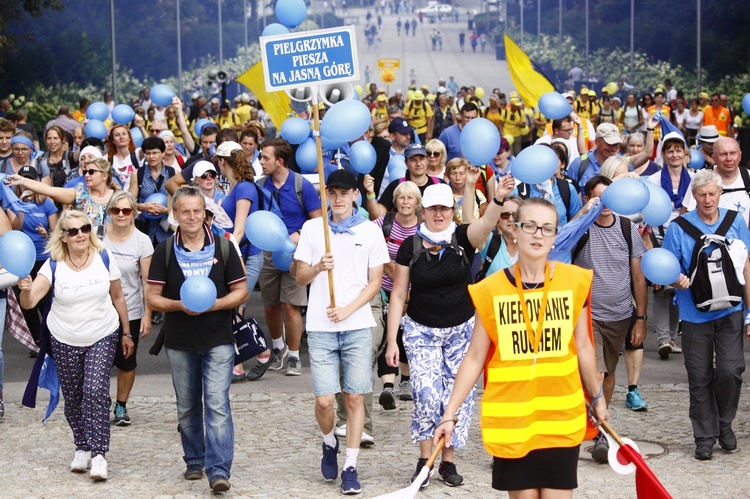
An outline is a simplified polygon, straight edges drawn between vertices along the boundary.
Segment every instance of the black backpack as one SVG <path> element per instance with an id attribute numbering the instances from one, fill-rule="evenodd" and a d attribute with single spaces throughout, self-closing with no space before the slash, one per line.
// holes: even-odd
<path id="1" fill-rule="evenodd" d="M 702 312 L 710 312 L 734 307 L 741 303 L 743 298 L 743 287 L 738 280 L 729 251 L 726 235 L 737 215 L 736 211 L 728 210 L 723 220 L 714 234 L 705 234 L 681 216 L 673 221 L 696 241 L 693 252 L 689 271 L 691 296 L 697 309 Z"/>
<path id="2" fill-rule="evenodd" d="M 430 252 L 434 250 L 434 248 L 425 248 L 422 242 L 422 238 L 419 234 L 415 234 L 412 236 L 413 250 L 413 256 L 409 263 L 410 270 L 415 262 L 417 261 L 422 254 L 426 254 L 428 261 L 431 260 L 433 256 Z M 451 248 L 462 257 L 462 266 L 468 265 L 469 261 L 462 247 L 458 243 L 456 234 L 454 230 L 450 243 L 443 248 Z"/>
<path id="3" fill-rule="evenodd" d="M 632 243 L 631 220 L 628 218 L 623 216 L 619 216 L 621 230 L 628 247 L 629 256 L 632 257 L 632 253 L 633 241 Z M 577 257 L 587 243 L 590 235 L 588 229 L 579 240 L 572 252 L 570 261 L 574 263 Z"/>
<path id="4" fill-rule="evenodd" d="M 569 222 L 575 214 L 570 213 L 571 199 L 570 185 L 574 187 L 572 183 L 563 178 L 554 177 L 561 197 L 566 208 L 567 217 Z M 517 187 L 519 197 L 523 199 L 527 199 L 531 196 L 529 183 L 520 183 Z"/>
<path id="5" fill-rule="evenodd" d="M 490 267 L 501 246 L 502 240 L 501 242 L 502 234 L 494 234 L 488 244 L 488 249 L 483 261 L 482 267 L 475 276 L 474 281 L 476 284 L 485 278 Z"/>

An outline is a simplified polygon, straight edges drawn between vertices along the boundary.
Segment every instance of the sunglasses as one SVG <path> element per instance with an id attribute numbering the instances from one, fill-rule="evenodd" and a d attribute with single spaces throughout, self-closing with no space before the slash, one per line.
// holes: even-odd
<path id="1" fill-rule="evenodd" d="M 114 207 L 110 209 L 110 213 L 116 216 L 121 214 L 119 213 L 121 213 L 126 216 L 128 216 L 132 214 L 134 209 L 130 208 L 122 208 Z"/>
<path id="2" fill-rule="evenodd" d="M 83 175 L 88 175 L 92 176 L 96 173 L 98 172 L 102 172 L 102 170 L 96 169 L 87 169 L 89 170 L 84 170 L 82 171 Z"/>
<path id="3" fill-rule="evenodd" d="M 442 153 L 438 151 L 427 151 L 427 156 L 432 157 L 438 157 L 442 155 Z"/>
<path id="4" fill-rule="evenodd" d="M 200 178 L 204 180 L 210 179 L 214 179 L 217 177 L 217 173 L 213 171 L 207 171 L 198 178 Z"/>
<path id="5" fill-rule="evenodd" d="M 84 234 L 89 234 L 92 229 L 92 225 L 89 223 L 77 228 L 63 228 L 62 231 L 69 237 L 73 237 L 77 236 L 80 232 Z"/>
<path id="6" fill-rule="evenodd" d="M 503 220 L 507 220 L 511 217 L 513 217 L 515 220 L 517 212 L 503 212 L 500 214 L 500 218 Z"/>

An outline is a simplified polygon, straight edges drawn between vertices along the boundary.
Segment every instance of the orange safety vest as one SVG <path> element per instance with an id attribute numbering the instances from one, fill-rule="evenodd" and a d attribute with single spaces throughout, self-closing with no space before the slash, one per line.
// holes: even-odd
<path id="1" fill-rule="evenodd" d="M 590 296 L 593 274 L 591 270 L 557 262 L 547 292 L 547 303 L 541 336 L 536 353 L 528 334 L 516 285 L 510 282 L 502 270 L 468 288 L 479 316 L 492 344 L 485 366 L 486 385 L 482 403 L 481 426 L 484 445 L 488 453 L 499 458 L 521 458 L 534 450 L 546 448 L 568 448 L 581 444 L 587 429 L 587 414 L 579 369 L 574 330 L 580 315 Z M 544 289 L 524 291 L 532 326 L 535 332 Z M 593 343 L 590 311 L 587 316 L 588 330 Z"/>
<path id="2" fill-rule="evenodd" d="M 727 136 L 728 132 L 728 125 L 730 122 L 730 113 L 728 109 L 724 107 L 720 107 L 717 111 L 711 106 L 707 106 L 704 111 L 704 116 L 703 121 L 704 125 L 715 125 L 720 136 Z"/>

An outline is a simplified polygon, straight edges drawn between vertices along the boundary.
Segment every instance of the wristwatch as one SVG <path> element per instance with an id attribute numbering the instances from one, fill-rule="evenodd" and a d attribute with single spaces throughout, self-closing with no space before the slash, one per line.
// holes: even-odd
<path id="1" fill-rule="evenodd" d="M 504 198 L 503 200 L 499 200 L 495 197 L 493 197 L 493 202 L 499 206 L 501 206 L 501 208 L 504 204 Z"/>
<path id="2" fill-rule="evenodd" d="M 647 320 L 648 318 L 648 316 L 646 315 L 639 315 L 641 316 L 636 316 L 636 320 Z"/>

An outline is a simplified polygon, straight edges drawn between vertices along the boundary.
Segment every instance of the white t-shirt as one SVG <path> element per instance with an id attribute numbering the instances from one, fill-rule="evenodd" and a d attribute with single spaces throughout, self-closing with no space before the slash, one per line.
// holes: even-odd
<path id="1" fill-rule="evenodd" d="M 686 128 L 694 130 L 698 130 L 702 126 L 703 120 L 703 112 L 699 110 L 696 116 L 692 116 L 689 111 L 686 117 Z"/>
<path id="2" fill-rule="evenodd" d="M 57 262 L 53 303 L 48 316 L 47 323 L 51 334 L 60 342 L 68 345 L 82 347 L 92 345 L 115 331 L 119 324 L 119 317 L 110 297 L 110 282 L 120 279 L 121 273 L 113 258 L 110 257 L 109 272 L 100 256 L 96 254 L 92 263 L 89 267 L 80 272 L 73 271 L 64 261 Z M 44 276 L 52 283 L 52 278 L 49 258 L 39 270 L 39 274 Z"/>
<path id="3" fill-rule="evenodd" d="M 130 183 L 130 179 L 139 166 L 137 165 L 133 165 L 131 153 L 122 159 L 115 154 L 112 161 L 112 167 L 116 172 L 123 184 L 123 189 L 128 190 Z M 135 150 L 136 158 L 138 158 L 140 150 Z"/>
<path id="4" fill-rule="evenodd" d="M 682 112 L 681 112 L 677 110 L 674 111 L 674 113 L 676 124 L 679 128 L 683 127 L 685 125 L 685 121 L 689 112 L 689 110 L 685 109 L 684 108 Z"/>
<path id="5" fill-rule="evenodd" d="M 674 208 L 674 203 L 672 203 L 672 208 L 669 219 L 666 223 L 662 224 L 664 233 L 658 228 L 654 226 L 654 233 L 659 243 L 661 243 L 663 236 L 671 222 L 680 215 L 681 208 Z M 660 171 L 647 177 L 650 182 L 660 187 L 661 187 L 661 171 Z M 689 188 L 683 200 L 683 206 L 691 192 Z M 672 194 L 677 194 L 677 190 L 674 188 Z M 688 170 L 689 175 L 692 177 L 693 173 Z"/>
<path id="6" fill-rule="evenodd" d="M 121 283 L 127 306 L 129 321 L 142 319 L 144 312 L 144 293 L 141 276 L 142 272 L 140 264 L 141 259 L 150 257 L 154 251 L 152 243 L 148 236 L 135 228 L 129 239 L 123 242 L 114 242 L 106 235 L 103 241 L 112 259 L 116 262 L 121 274 Z"/>
<path id="7" fill-rule="evenodd" d="M 570 139 L 565 139 L 565 144 L 568 150 L 568 164 L 580 156 L 579 151 L 578 153 L 577 138 L 572 133 Z M 545 135 L 536 140 L 535 145 L 542 144 L 551 144 L 553 139 L 551 135 Z M 577 128 L 574 124 L 573 126 Z"/>
<path id="8" fill-rule="evenodd" d="M 351 228 L 355 234 L 330 234 L 331 251 L 334 256 L 334 286 L 336 306 L 343 307 L 354 301 L 369 283 L 369 269 L 390 263 L 390 259 L 381 229 L 372 222 L 367 221 Z M 331 322 L 327 316 L 327 308 L 330 304 L 327 272 L 322 272 L 315 277 L 311 284 L 306 322 L 306 330 L 311 331 L 348 331 L 374 327 L 375 323 L 368 302 L 359 308 L 345 320 L 338 323 Z M 318 263 L 325 252 L 322 218 L 307 220 L 303 226 L 294 259 L 312 266 Z"/>
<path id="9" fill-rule="evenodd" d="M 724 193 L 720 196 L 719 207 L 732 210 L 738 211 L 744 219 L 747 225 L 750 221 L 750 195 L 743 190 L 732 192 Z M 683 204 L 689 212 L 696 208 L 697 204 L 692 195 L 690 188 L 683 199 Z M 744 185 L 741 174 L 737 171 L 736 179 L 729 185 L 723 184 L 724 189 L 743 189 Z"/>

